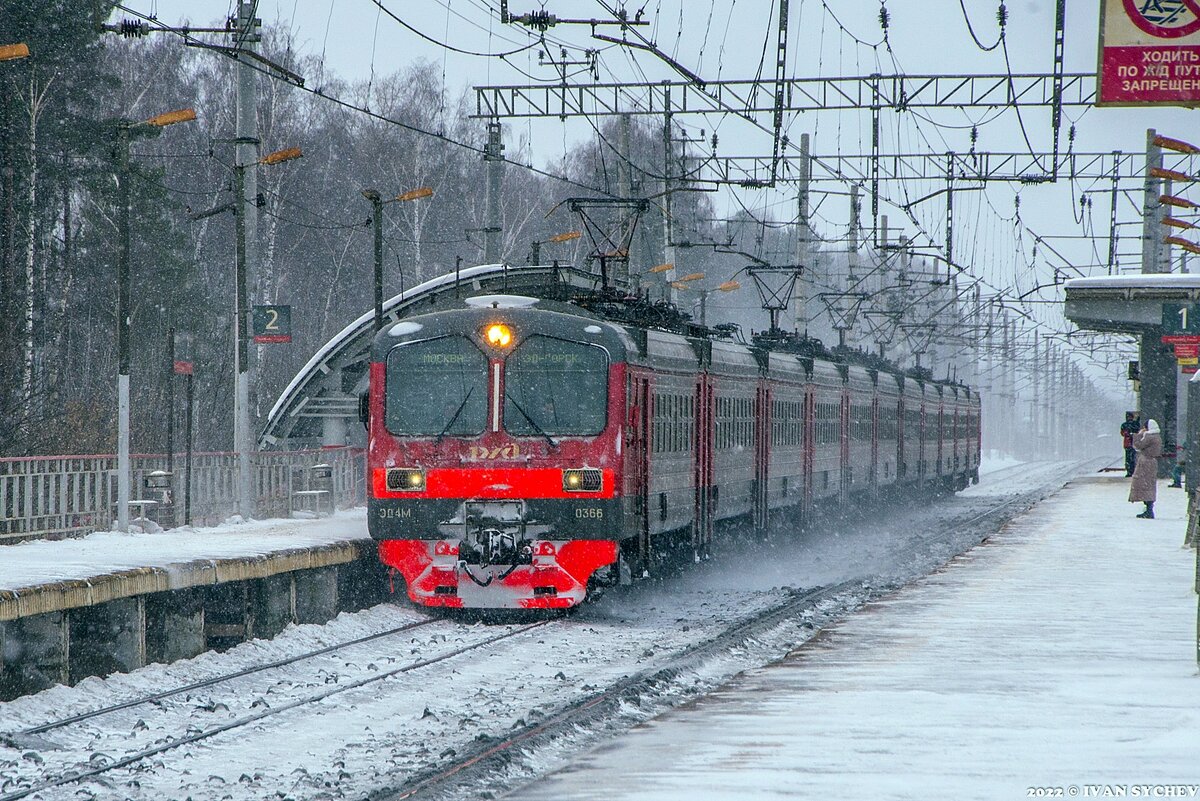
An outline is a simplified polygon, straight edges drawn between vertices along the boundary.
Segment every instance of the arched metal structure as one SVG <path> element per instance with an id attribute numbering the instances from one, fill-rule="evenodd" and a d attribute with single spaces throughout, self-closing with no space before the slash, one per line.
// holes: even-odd
<path id="1" fill-rule="evenodd" d="M 364 433 L 357 424 L 357 397 L 366 387 L 370 345 L 376 332 L 373 311 L 368 311 L 351 323 L 319 349 L 292 380 L 273 406 L 258 440 L 259 450 L 288 450 L 319 445 L 329 446 L 366 443 Z M 566 288 L 595 289 L 600 281 L 599 277 L 573 268 L 547 265 L 514 266 L 491 264 L 467 268 L 429 280 L 387 300 L 384 305 L 384 325 L 390 325 L 416 311 L 424 312 L 475 294 L 512 292 L 539 296 Z"/>

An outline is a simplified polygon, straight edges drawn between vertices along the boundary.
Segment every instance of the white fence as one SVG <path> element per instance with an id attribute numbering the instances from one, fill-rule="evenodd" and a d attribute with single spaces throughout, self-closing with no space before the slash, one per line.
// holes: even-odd
<path id="1" fill-rule="evenodd" d="M 73 536 L 110 528 L 116 515 L 117 484 L 116 457 L 107 455 L 0 458 L 0 542 Z M 365 452 L 356 448 L 256 453 L 252 456 L 256 497 L 255 514 L 258 518 L 287 516 L 296 491 L 320 489 L 328 491 L 334 504 L 340 508 L 365 504 Z M 237 460 L 236 453 L 193 453 L 191 468 L 191 518 L 193 525 L 212 525 L 236 513 Z M 132 498 L 153 501 L 149 515 L 165 528 L 183 524 L 186 473 L 182 456 L 175 457 L 170 494 L 144 488 L 147 474 L 168 468 L 166 455 L 136 455 L 132 457 Z M 330 477 L 317 477 L 314 465 L 329 465 Z"/>

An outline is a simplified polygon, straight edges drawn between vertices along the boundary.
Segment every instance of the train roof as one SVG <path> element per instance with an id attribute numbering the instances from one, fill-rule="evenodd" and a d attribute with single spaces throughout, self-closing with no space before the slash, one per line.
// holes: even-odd
<path id="1" fill-rule="evenodd" d="M 582 292 L 577 288 L 567 293 L 527 294 L 480 294 L 441 300 L 426 312 L 405 318 L 385 328 L 373 341 L 371 359 L 379 362 L 396 343 L 448 335 L 484 326 L 497 313 L 514 322 L 549 313 L 539 325 L 543 332 L 579 341 L 591 341 L 605 348 L 615 360 L 641 362 L 668 368 L 698 367 L 726 374 L 761 374 L 786 380 L 817 380 L 823 383 L 878 383 L 878 374 L 891 375 L 889 383 L 905 394 L 921 396 L 927 389 L 942 394 L 942 388 L 965 386 L 953 381 L 935 379 L 927 368 L 905 370 L 871 353 L 841 348 L 827 350 L 819 341 L 785 332 L 755 336 L 752 343 L 735 342 L 730 328 L 717 329 L 698 326 L 668 305 L 601 292 Z M 971 393 L 955 391 L 952 396 L 971 398 Z"/>
<path id="2" fill-rule="evenodd" d="M 377 334 L 372 344 L 372 361 L 383 361 L 390 350 L 397 344 L 472 333 L 476 342 L 482 342 L 485 328 L 494 323 L 503 323 L 512 327 L 514 337 L 518 342 L 529 332 L 594 344 L 604 348 L 614 360 L 622 361 L 638 349 L 633 340 L 622 326 L 606 320 L 579 314 L 572 307 L 535 297 L 512 295 L 480 295 L 463 299 L 458 307 L 445 307 L 409 317 L 387 326 Z"/>

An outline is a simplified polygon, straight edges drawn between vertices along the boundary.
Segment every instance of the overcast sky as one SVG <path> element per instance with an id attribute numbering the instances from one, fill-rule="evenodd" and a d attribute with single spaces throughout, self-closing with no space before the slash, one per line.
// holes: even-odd
<path id="1" fill-rule="evenodd" d="M 1005 73 L 1002 49 L 984 52 L 973 43 L 959 0 L 888 0 L 890 53 L 882 44 L 877 0 L 791 0 L 787 72 L 794 77 L 883 74 Z M 956 256 L 995 286 L 1025 290 L 1051 280 L 1059 259 L 1048 251 L 1051 245 L 1086 274 L 1107 258 L 1110 184 L 1061 181 L 1055 186 L 990 185 L 985 192 L 958 193 L 955 204 Z M 443 68 L 447 91 L 453 95 L 474 84 L 524 84 L 556 77 L 553 68 L 539 65 L 538 46 L 504 59 L 463 55 L 434 44 L 400 25 L 372 0 L 260 0 L 259 15 L 266 24 L 291 27 L 303 55 L 323 56 L 329 70 L 350 81 L 399 70 L 420 57 Z M 665 51 L 706 80 L 754 78 L 767 43 L 762 75 L 773 75 L 777 6 L 770 0 L 650 0 L 626 5 L 632 15 L 641 8 L 652 25 L 642 29 Z M 942 108 L 923 115 L 883 113 L 883 152 L 968 152 L 970 127 L 979 122 L 977 149 L 1010 152 L 1029 149 L 1015 115 Z M 385 8 L 431 39 L 480 54 L 509 51 L 534 41 L 528 29 L 498 23 L 499 0 L 384 0 Z M 1069 125 L 1076 124 L 1075 151 L 1143 151 L 1147 126 L 1182 139 L 1200 139 L 1193 111 L 1169 108 L 1084 110 L 1068 108 L 1061 133 L 1065 150 Z M 593 40 L 589 26 L 553 27 L 548 37 L 555 50 L 566 44 L 574 61 L 588 48 L 598 48 L 601 81 L 656 81 L 681 77 L 654 55 Z M 1047 73 L 1053 66 L 1054 3 L 1017 0 L 1008 4 L 1008 51 L 1013 73 Z M 785 122 L 792 142 L 804 131 L 813 135 L 813 153 L 824 155 L 870 152 L 870 116 L 866 111 L 789 115 Z M 528 139 L 532 149 L 518 156 L 543 166 L 561 157 L 565 148 L 596 134 L 587 122 L 517 121 L 506 131 L 510 140 Z M 1087 73 L 1096 69 L 1099 0 L 1071 0 L 1067 3 L 1066 70 Z M 678 117 L 692 133 L 720 131 L 720 154 L 770 153 L 770 137 L 736 117 Z M 212 24 L 235 12 L 235 3 L 224 0 L 129 0 L 129 7 L 172 23 Z M 713 196 L 721 214 L 732 214 L 744 206 L 778 221 L 795 218 L 794 189 L 741 191 Z M 847 186 L 830 182 L 818 185 L 832 194 L 814 197 L 817 230 L 831 240 L 844 236 L 848 215 Z M 1123 266 L 1137 269 L 1139 186 L 1130 181 L 1121 204 Z M 542 8 L 561 17 L 606 17 L 600 0 L 547 0 L 541 7 L 528 0 L 511 0 L 514 15 Z M 985 46 L 997 41 L 996 2 L 963 0 L 975 33 Z M 1050 150 L 1050 109 L 1028 109 L 1022 117 L 1030 143 L 1037 152 Z M 944 239 L 945 201 L 939 197 L 916 206 L 918 219 L 936 242 Z M 1062 325 L 1052 288 L 1029 299 L 1048 301 L 1033 308 L 1045 321 Z M 1020 193 L 1023 226 L 1048 239 L 1034 258 L 1032 234 L 1014 223 L 1014 197 Z M 912 237 L 920 234 L 899 209 L 886 203 L 881 211 Z M 1080 193 L 1096 191 L 1091 219 L 1077 220 Z M 902 190 L 910 200 L 939 188 L 933 184 Z M 891 186 L 885 191 L 903 203 L 902 193 Z M 589 82 L 586 72 L 571 80 Z"/>

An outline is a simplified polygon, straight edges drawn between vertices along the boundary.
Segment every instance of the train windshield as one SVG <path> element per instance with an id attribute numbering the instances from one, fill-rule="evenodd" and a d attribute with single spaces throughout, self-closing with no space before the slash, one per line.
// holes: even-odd
<path id="1" fill-rule="evenodd" d="M 608 357 L 604 350 L 596 346 L 538 335 L 527 338 L 506 360 L 505 379 L 505 428 L 509 433 L 519 435 L 594 435 L 602 432 L 606 424 L 608 373 Z"/>
<path id="2" fill-rule="evenodd" d="M 386 400 L 385 421 L 387 429 L 394 434 L 446 436 L 474 436 L 482 433 L 486 425 L 487 403 L 487 358 L 467 337 L 448 336 L 430 340 L 399 345 L 388 353 L 386 368 Z"/>

